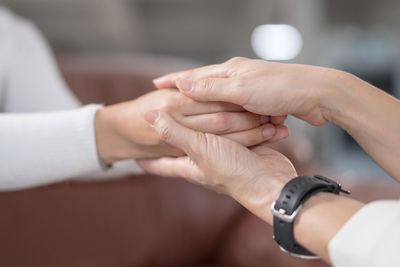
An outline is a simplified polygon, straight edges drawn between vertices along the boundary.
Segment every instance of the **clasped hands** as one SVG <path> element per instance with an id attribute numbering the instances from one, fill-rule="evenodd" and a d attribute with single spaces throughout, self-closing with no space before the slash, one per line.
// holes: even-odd
<path id="1" fill-rule="evenodd" d="M 164 176 L 181 177 L 229 195 L 253 212 L 268 222 L 272 222 L 272 217 L 264 211 L 276 197 L 285 183 L 298 175 L 288 159 L 277 151 L 269 148 L 267 144 L 286 138 L 289 134 L 288 128 L 283 124 L 288 114 L 293 115 L 306 121 L 313 125 L 322 125 L 328 122 L 318 101 L 320 93 L 312 88 L 329 88 L 325 84 L 311 84 L 308 76 L 327 71 L 323 68 L 283 64 L 243 58 L 234 58 L 224 63 L 182 72 L 169 74 L 153 81 L 159 90 L 152 92 L 132 101 L 107 107 L 97 113 L 95 122 L 97 147 L 101 158 L 107 163 L 129 158 L 135 158 L 141 167 L 148 172 Z"/>

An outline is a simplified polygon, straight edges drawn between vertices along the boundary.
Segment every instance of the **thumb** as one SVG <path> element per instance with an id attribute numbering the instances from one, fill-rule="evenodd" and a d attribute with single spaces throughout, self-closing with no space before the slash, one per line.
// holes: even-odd
<path id="1" fill-rule="evenodd" d="M 198 150 L 197 148 L 201 147 L 202 138 L 200 137 L 205 134 L 186 128 L 178 123 L 168 114 L 159 110 L 154 110 L 146 113 L 144 117 L 147 122 L 150 123 L 157 133 L 160 140 L 185 152 L 189 156 L 194 156 Z"/>
<path id="2" fill-rule="evenodd" d="M 242 89 L 245 88 L 243 80 L 240 80 L 236 77 L 220 78 L 210 77 L 196 80 L 180 79 L 177 80 L 177 86 L 180 91 L 184 94 L 191 98 L 201 102 L 212 101 L 230 102 L 239 105 L 243 105 L 244 96 L 242 95 L 246 93 L 246 91 Z"/>

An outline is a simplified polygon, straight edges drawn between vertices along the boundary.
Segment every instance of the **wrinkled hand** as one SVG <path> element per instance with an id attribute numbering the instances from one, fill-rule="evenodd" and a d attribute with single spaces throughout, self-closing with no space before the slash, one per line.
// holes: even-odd
<path id="1" fill-rule="evenodd" d="M 264 144 L 250 150 L 242 145 L 223 137 L 191 130 L 179 124 L 167 113 L 160 111 L 154 111 L 146 114 L 146 120 L 152 124 L 160 139 L 172 146 L 176 147 L 185 152 L 187 156 L 175 158 L 167 157 L 157 159 L 141 160 L 137 161 L 141 167 L 151 173 L 164 176 L 185 178 L 192 182 L 201 184 L 216 191 L 230 195 L 254 213 L 264 217 L 268 222 L 272 220 L 265 211 L 277 196 L 283 186 L 288 180 L 297 176 L 295 169 L 289 160 L 280 153 L 269 148 Z"/>
<path id="2" fill-rule="evenodd" d="M 224 136 L 246 146 L 252 146 L 266 141 L 275 142 L 288 136 L 289 132 L 286 126 L 271 124 L 270 117 L 253 114 L 245 111 L 239 106 L 233 104 L 218 102 L 197 102 L 183 95 L 174 89 L 153 91 L 134 100 L 109 106 L 97 112 L 95 119 L 96 142 L 100 157 L 108 164 L 118 160 L 127 159 L 136 159 L 154 157 L 183 155 L 182 151 L 163 142 L 152 128 L 144 119 L 144 114 L 150 110 L 159 109 L 169 112 L 174 119 L 184 126 L 198 131 L 212 133 Z"/>
<path id="3" fill-rule="evenodd" d="M 336 70 L 319 67 L 304 65 L 285 64 L 242 58 L 234 58 L 224 63 L 207 66 L 201 68 L 169 74 L 154 80 L 156 87 L 160 89 L 173 87 L 178 88 L 186 95 L 198 101 L 223 101 L 237 104 L 254 113 L 272 116 L 272 123 L 280 122 L 287 115 L 293 115 L 313 125 L 322 125 L 328 122 L 322 106 L 324 102 L 330 100 L 330 90 L 341 86 L 333 83 L 331 78 L 340 76 L 345 73 Z"/>

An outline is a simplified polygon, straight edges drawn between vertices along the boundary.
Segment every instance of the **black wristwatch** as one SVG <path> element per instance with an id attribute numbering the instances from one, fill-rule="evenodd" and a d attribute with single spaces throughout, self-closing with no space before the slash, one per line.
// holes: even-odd
<path id="1" fill-rule="evenodd" d="M 271 206 L 271 211 L 274 217 L 273 221 L 274 235 L 273 237 L 283 251 L 292 255 L 295 256 L 307 259 L 315 259 L 319 257 L 310 252 L 295 241 L 293 233 L 293 223 L 295 218 L 303 203 L 311 196 L 319 192 L 327 192 L 335 194 L 343 193 L 350 194 L 350 192 L 341 188 L 341 185 L 334 181 L 325 177 L 318 175 L 312 176 L 299 176 L 289 181 L 283 188 L 278 198 Z"/>

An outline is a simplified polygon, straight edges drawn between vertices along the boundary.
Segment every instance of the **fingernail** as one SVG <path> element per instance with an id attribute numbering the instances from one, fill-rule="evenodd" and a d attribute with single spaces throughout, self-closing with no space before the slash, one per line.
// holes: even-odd
<path id="1" fill-rule="evenodd" d="M 270 116 L 261 116 L 260 120 L 261 124 L 264 124 L 270 121 Z"/>
<path id="2" fill-rule="evenodd" d="M 159 114 L 160 115 L 158 110 L 152 110 L 154 111 L 150 111 L 146 113 L 145 113 L 144 117 L 146 121 L 150 123 L 152 125 L 154 125 L 158 118 L 159 118 Z"/>
<path id="3" fill-rule="evenodd" d="M 262 135 L 264 138 L 268 138 L 273 136 L 275 133 L 275 127 L 270 124 L 266 125 L 262 130 Z"/>
<path id="4" fill-rule="evenodd" d="M 180 78 L 177 82 L 178 87 L 181 91 L 188 92 L 192 89 L 193 83 L 193 81 L 191 80 Z"/>

